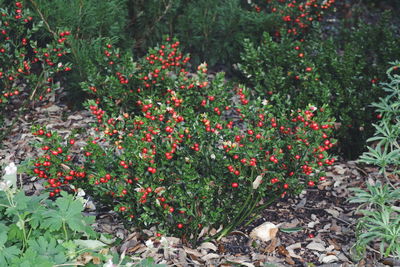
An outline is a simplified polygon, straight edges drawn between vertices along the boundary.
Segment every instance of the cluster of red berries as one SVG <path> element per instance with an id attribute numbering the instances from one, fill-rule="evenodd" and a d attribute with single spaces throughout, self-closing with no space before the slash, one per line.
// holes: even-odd
<path id="1" fill-rule="evenodd" d="M 48 196 L 53 197 L 61 192 L 60 188 L 67 185 L 76 178 L 82 179 L 86 177 L 86 173 L 83 171 L 76 171 L 65 165 L 72 160 L 72 156 L 67 153 L 69 147 L 75 144 L 75 139 L 70 139 L 67 146 L 61 146 L 56 140 L 60 139 L 49 131 L 43 129 L 39 129 L 33 132 L 33 135 L 43 138 L 48 144 L 41 147 L 45 154 L 38 158 L 34 165 L 33 173 L 39 177 L 47 180 L 46 188 L 52 188 Z M 64 166 L 64 168 L 60 168 L 60 166 Z"/>
<path id="2" fill-rule="evenodd" d="M 281 18 L 288 33 L 297 36 L 304 32 L 310 26 L 313 21 L 321 21 L 323 16 L 324 11 L 330 8 L 335 2 L 335 0 L 329 0 L 325 1 L 319 0 L 268 0 L 266 1 L 260 1 L 253 4 L 255 11 L 259 13 L 263 9 L 270 12 L 279 14 Z M 280 33 L 277 31 L 277 36 Z"/>
<path id="3" fill-rule="evenodd" d="M 53 42 L 42 48 L 36 46 L 36 32 L 30 29 L 30 25 L 33 20 L 29 9 L 24 9 L 22 2 L 16 2 L 14 12 L 2 11 L 0 18 L 0 79 L 3 86 L 0 90 L 0 104 L 7 102 L 10 97 L 21 95 L 21 88 L 16 87 L 16 82 L 23 81 L 27 84 L 25 91 L 33 96 L 38 96 L 41 101 L 44 94 L 51 92 L 54 83 L 53 76 L 57 73 L 64 71 L 71 71 L 70 65 L 61 63 L 61 57 L 68 53 L 64 43 L 66 36 L 70 35 L 69 31 L 60 32 L 58 42 Z M 31 68 L 35 65 L 40 65 L 41 72 L 46 73 L 45 76 L 38 72 L 38 68 Z M 35 92 L 27 91 L 32 88 L 36 88 Z"/>

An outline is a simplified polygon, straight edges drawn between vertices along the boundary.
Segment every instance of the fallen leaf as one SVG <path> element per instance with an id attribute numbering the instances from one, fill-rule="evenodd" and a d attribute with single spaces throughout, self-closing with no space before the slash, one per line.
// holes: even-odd
<path id="1" fill-rule="evenodd" d="M 289 256 L 288 255 L 285 259 L 286 262 L 290 265 L 294 265 L 295 263 L 295 261 Z"/>
<path id="2" fill-rule="evenodd" d="M 310 243 L 305 247 L 311 250 L 314 250 L 322 252 L 326 250 L 323 244 L 315 242 L 312 242 Z"/>
<path id="3" fill-rule="evenodd" d="M 203 249 L 217 251 L 218 248 L 212 243 L 210 242 L 205 242 L 201 244 L 199 248 L 199 249 Z"/>
<path id="4" fill-rule="evenodd" d="M 183 248 L 187 254 L 193 255 L 197 257 L 198 258 L 204 257 L 203 256 L 199 251 L 189 248 L 185 246 L 183 246 Z"/>
<path id="5" fill-rule="evenodd" d="M 300 222 L 296 217 L 295 220 L 294 218 L 291 222 L 287 222 L 281 223 L 279 228 L 281 229 L 280 230 L 284 232 L 283 229 L 286 228 L 296 228 L 297 226 Z M 280 227 L 284 227 L 285 228 L 282 228 Z"/>
<path id="6" fill-rule="evenodd" d="M 291 250 L 300 249 L 302 247 L 300 242 L 293 244 L 286 247 L 287 250 Z"/>
<path id="7" fill-rule="evenodd" d="M 221 243 L 218 244 L 218 249 L 219 253 L 223 254 L 223 252 L 224 254 L 226 250 L 225 249 L 224 245 Z"/>
<path id="8" fill-rule="evenodd" d="M 302 259 L 302 257 L 296 254 L 292 249 L 288 249 L 289 256 L 293 258 Z"/>
<path id="9" fill-rule="evenodd" d="M 77 262 L 79 262 L 81 264 L 85 265 L 89 263 L 93 258 L 93 257 L 90 252 L 86 252 L 82 254 L 77 258 Z"/>
<path id="10" fill-rule="evenodd" d="M 325 209 L 323 210 L 330 214 L 334 217 L 336 218 L 339 217 L 340 214 L 339 211 L 338 211 L 334 209 Z"/>
<path id="11" fill-rule="evenodd" d="M 318 222 L 320 221 L 312 221 L 313 222 L 309 222 L 307 225 L 308 228 L 314 228 L 315 225 L 320 223 Z"/>
<path id="12" fill-rule="evenodd" d="M 334 249 L 337 250 L 341 250 L 341 248 L 336 241 L 337 240 L 332 239 L 328 239 L 328 243 L 333 246 L 334 246 Z"/>
<path id="13" fill-rule="evenodd" d="M 286 248 L 282 245 L 277 247 L 277 251 L 280 255 L 284 256 L 288 256 L 289 254 L 289 253 Z"/>
<path id="14" fill-rule="evenodd" d="M 330 256 L 326 256 L 322 258 L 321 262 L 324 263 L 332 263 L 338 261 L 338 258 L 334 255 L 328 255 Z"/>
<path id="15" fill-rule="evenodd" d="M 203 237 L 203 236 L 209 232 L 209 227 L 203 227 L 198 237 L 199 238 Z"/>
<path id="16" fill-rule="evenodd" d="M 275 237 L 278 231 L 278 229 L 276 225 L 272 223 L 268 222 L 266 222 L 257 227 L 252 230 L 249 236 L 254 239 L 257 239 L 267 242 Z"/>
<path id="17" fill-rule="evenodd" d="M 211 254 L 208 254 L 202 257 L 201 259 L 205 261 L 209 261 L 209 260 L 218 258 L 220 257 L 219 255 L 214 253 L 209 253 Z"/>
<path id="18" fill-rule="evenodd" d="M 277 239 L 275 238 L 273 239 L 272 239 L 269 245 L 264 249 L 263 248 L 263 252 L 267 253 L 271 253 L 276 249 L 277 243 Z"/>
<path id="19" fill-rule="evenodd" d="M 257 176 L 252 185 L 253 187 L 253 189 L 257 189 L 261 183 L 262 181 L 262 176 L 260 175 L 258 176 Z"/>

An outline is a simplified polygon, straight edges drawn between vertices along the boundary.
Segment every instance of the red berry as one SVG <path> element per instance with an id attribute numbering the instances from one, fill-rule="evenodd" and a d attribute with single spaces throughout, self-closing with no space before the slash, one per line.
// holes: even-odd
<path id="1" fill-rule="evenodd" d="M 239 186 L 238 183 L 235 182 L 230 185 L 234 188 L 237 188 Z"/>

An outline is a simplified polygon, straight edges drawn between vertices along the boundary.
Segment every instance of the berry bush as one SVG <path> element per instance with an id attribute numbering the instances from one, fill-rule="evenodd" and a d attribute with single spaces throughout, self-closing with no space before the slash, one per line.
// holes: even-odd
<path id="1" fill-rule="evenodd" d="M 23 2 L 15 2 L 12 7 L 0 9 L 0 106 L 1 110 L 0 117 L 0 123 L 4 118 L 6 109 L 11 106 L 14 100 L 17 101 L 25 100 L 23 105 L 19 101 L 20 111 L 24 110 L 30 102 L 36 99 L 43 100 L 44 96 L 60 88 L 57 79 L 60 74 L 71 70 L 71 64 L 64 61 L 65 55 L 70 52 L 65 46 L 65 42 L 70 34 L 67 30 L 58 32 L 53 39 L 43 40 L 38 37 L 38 33 L 44 26 L 42 21 L 33 19 L 31 10 L 24 8 Z"/>
<path id="2" fill-rule="evenodd" d="M 160 233 L 173 234 L 195 241 L 202 231 L 222 225 L 224 229 L 219 235 L 225 235 L 259 209 L 279 198 L 298 193 L 305 187 L 313 187 L 318 181 L 326 179 L 321 168 L 334 162 L 326 153 L 335 143 L 330 137 L 333 123 L 324 107 L 317 108 L 313 106 L 292 110 L 278 105 L 274 106 L 274 101 L 257 97 L 252 90 L 242 86 L 235 86 L 226 82 L 223 73 L 219 73 L 212 79 L 207 75 L 207 64 L 201 64 L 195 73 L 186 72 L 185 67 L 189 60 L 179 49 L 179 42 L 168 38 L 166 43 L 150 50 L 148 54 L 136 63 L 126 63 L 124 54 L 117 57 L 119 50 L 107 43 L 105 48 L 104 74 L 99 72 L 97 78 L 82 84 L 97 99 L 88 102 L 88 107 L 97 120 L 94 129 L 98 134 L 88 141 L 81 153 L 71 153 L 76 141 L 72 136 L 67 141 L 56 134 L 39 127 L 34 129 L 33 133 L 42 139 L 40 146 L 44 153 L 35 163 L 32 170 L 35 175 L 46 180 L 52 197 L 59 194 L 63 187 L 70 184 L 83 189 L 102 203 L 118 212 L 131 223 L 140 227 L 156 226 Z M 110 85 L 114 85 L 117 90 L 109 91 Z"/>
<path id="3" fill-rule="evenodd" d="M 279 38 L 275 38 L 265 33 L 262 45 L 256 45 L 248 40 L 245 41 L 241 64 L 237 64 L 247 84 L 254 89 L 259 96 L 264 97 L 270 94 L 278 94 L 293 107 L 302 107 L 308 103 L 320 106 L 324 104 L 329 104 L 329 108 L 339 125 L 336 135 L 339 152 L 347 158 L 357 157 L 365 148 L 365 141 L 373 132 L 372 124 L 376 121 L 374 112 L 369 105 L 382 94 L 377 85 L 379 81 L 385 78 L 385 70 L 389 61 L 400 56 L 399 43 L 396 31 L 392 26 L 392 17 L 390 13 L 384 13 L 377 24 L 366 24 L 361 21 L 352 29 L 343 28 L 338 36 L 329 36 L 322 26 L 317 26 L 304 38 L 295 40 L 291 34 L 284 34 Z"/>

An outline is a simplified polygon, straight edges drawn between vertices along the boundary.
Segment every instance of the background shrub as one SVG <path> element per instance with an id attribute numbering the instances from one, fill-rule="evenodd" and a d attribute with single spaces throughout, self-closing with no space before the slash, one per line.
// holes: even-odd
<path id="1" fill-rule="evenodd" d="M 358 23 L 356 27 L 349 29 L 343 27 L 341 32 L 333 36 L 321 37 L 326 36 L 322 28 L 316 29 L 305 38 L 304 42 L 293 42 L 290 36 L 285 35 L 274 41 L 270 36 L 266 35 L 262 44 L 258 47 L 248 41 L 245 42 L 245 48 L 239 68 L 250 86 L 262 96 L 272 93 L 280 93 L 293 107 L 300 107 L 307 103 L 311 103 L 317 105 L 328 104 L 335 118 L 341 125 L 337 132 L 337 137 L 339 141 L 339 150 L 345 157 L 352 158 L 357 157 L 365 148 L 365 141 L 373 132 L 372 124 L 375 120 L 375 115 L 369 105 L 382 94 L 375 84 L 385 77 L 385 70 L 389 60 L 400 56 L 399 41 L 397 34 L 391 23 L 391 13 L 385 13 L 377 24 Z"/>
<path id="2" fill-rule="evenodd" d="M 72 71 L 67 79 L 65 79 L 63 84 L 64 90 L 70 100 L 72 107 L 84 101 L 86 96 L 81 90 L 80 83 L 88 79 L 88 77 L 93 70 L 94 63 L 93 59 L 104 56 L 103 52 L 100 48 L 102 47 L 104 38 L 112 39 L 116 42 L 125 49 L 132 47 L 133 42 L 129 35 L 127 30 L 128 20 L 127 1 L 107 1 L 103 0 L 99 1 L 87 0 L 82 1 L 78 0 L 67 1 L 59 0 L 54 1 L 36 0 L 26 1 L 34 11 L 36 16 L 44 19 L 47 27 L 42 29 L 41 34 L 41 39 L 46 40 L 56 29 L 68 27 L 72 34 L 67 44 L 71 51 L 68 59 L 76 66 Z"/>

